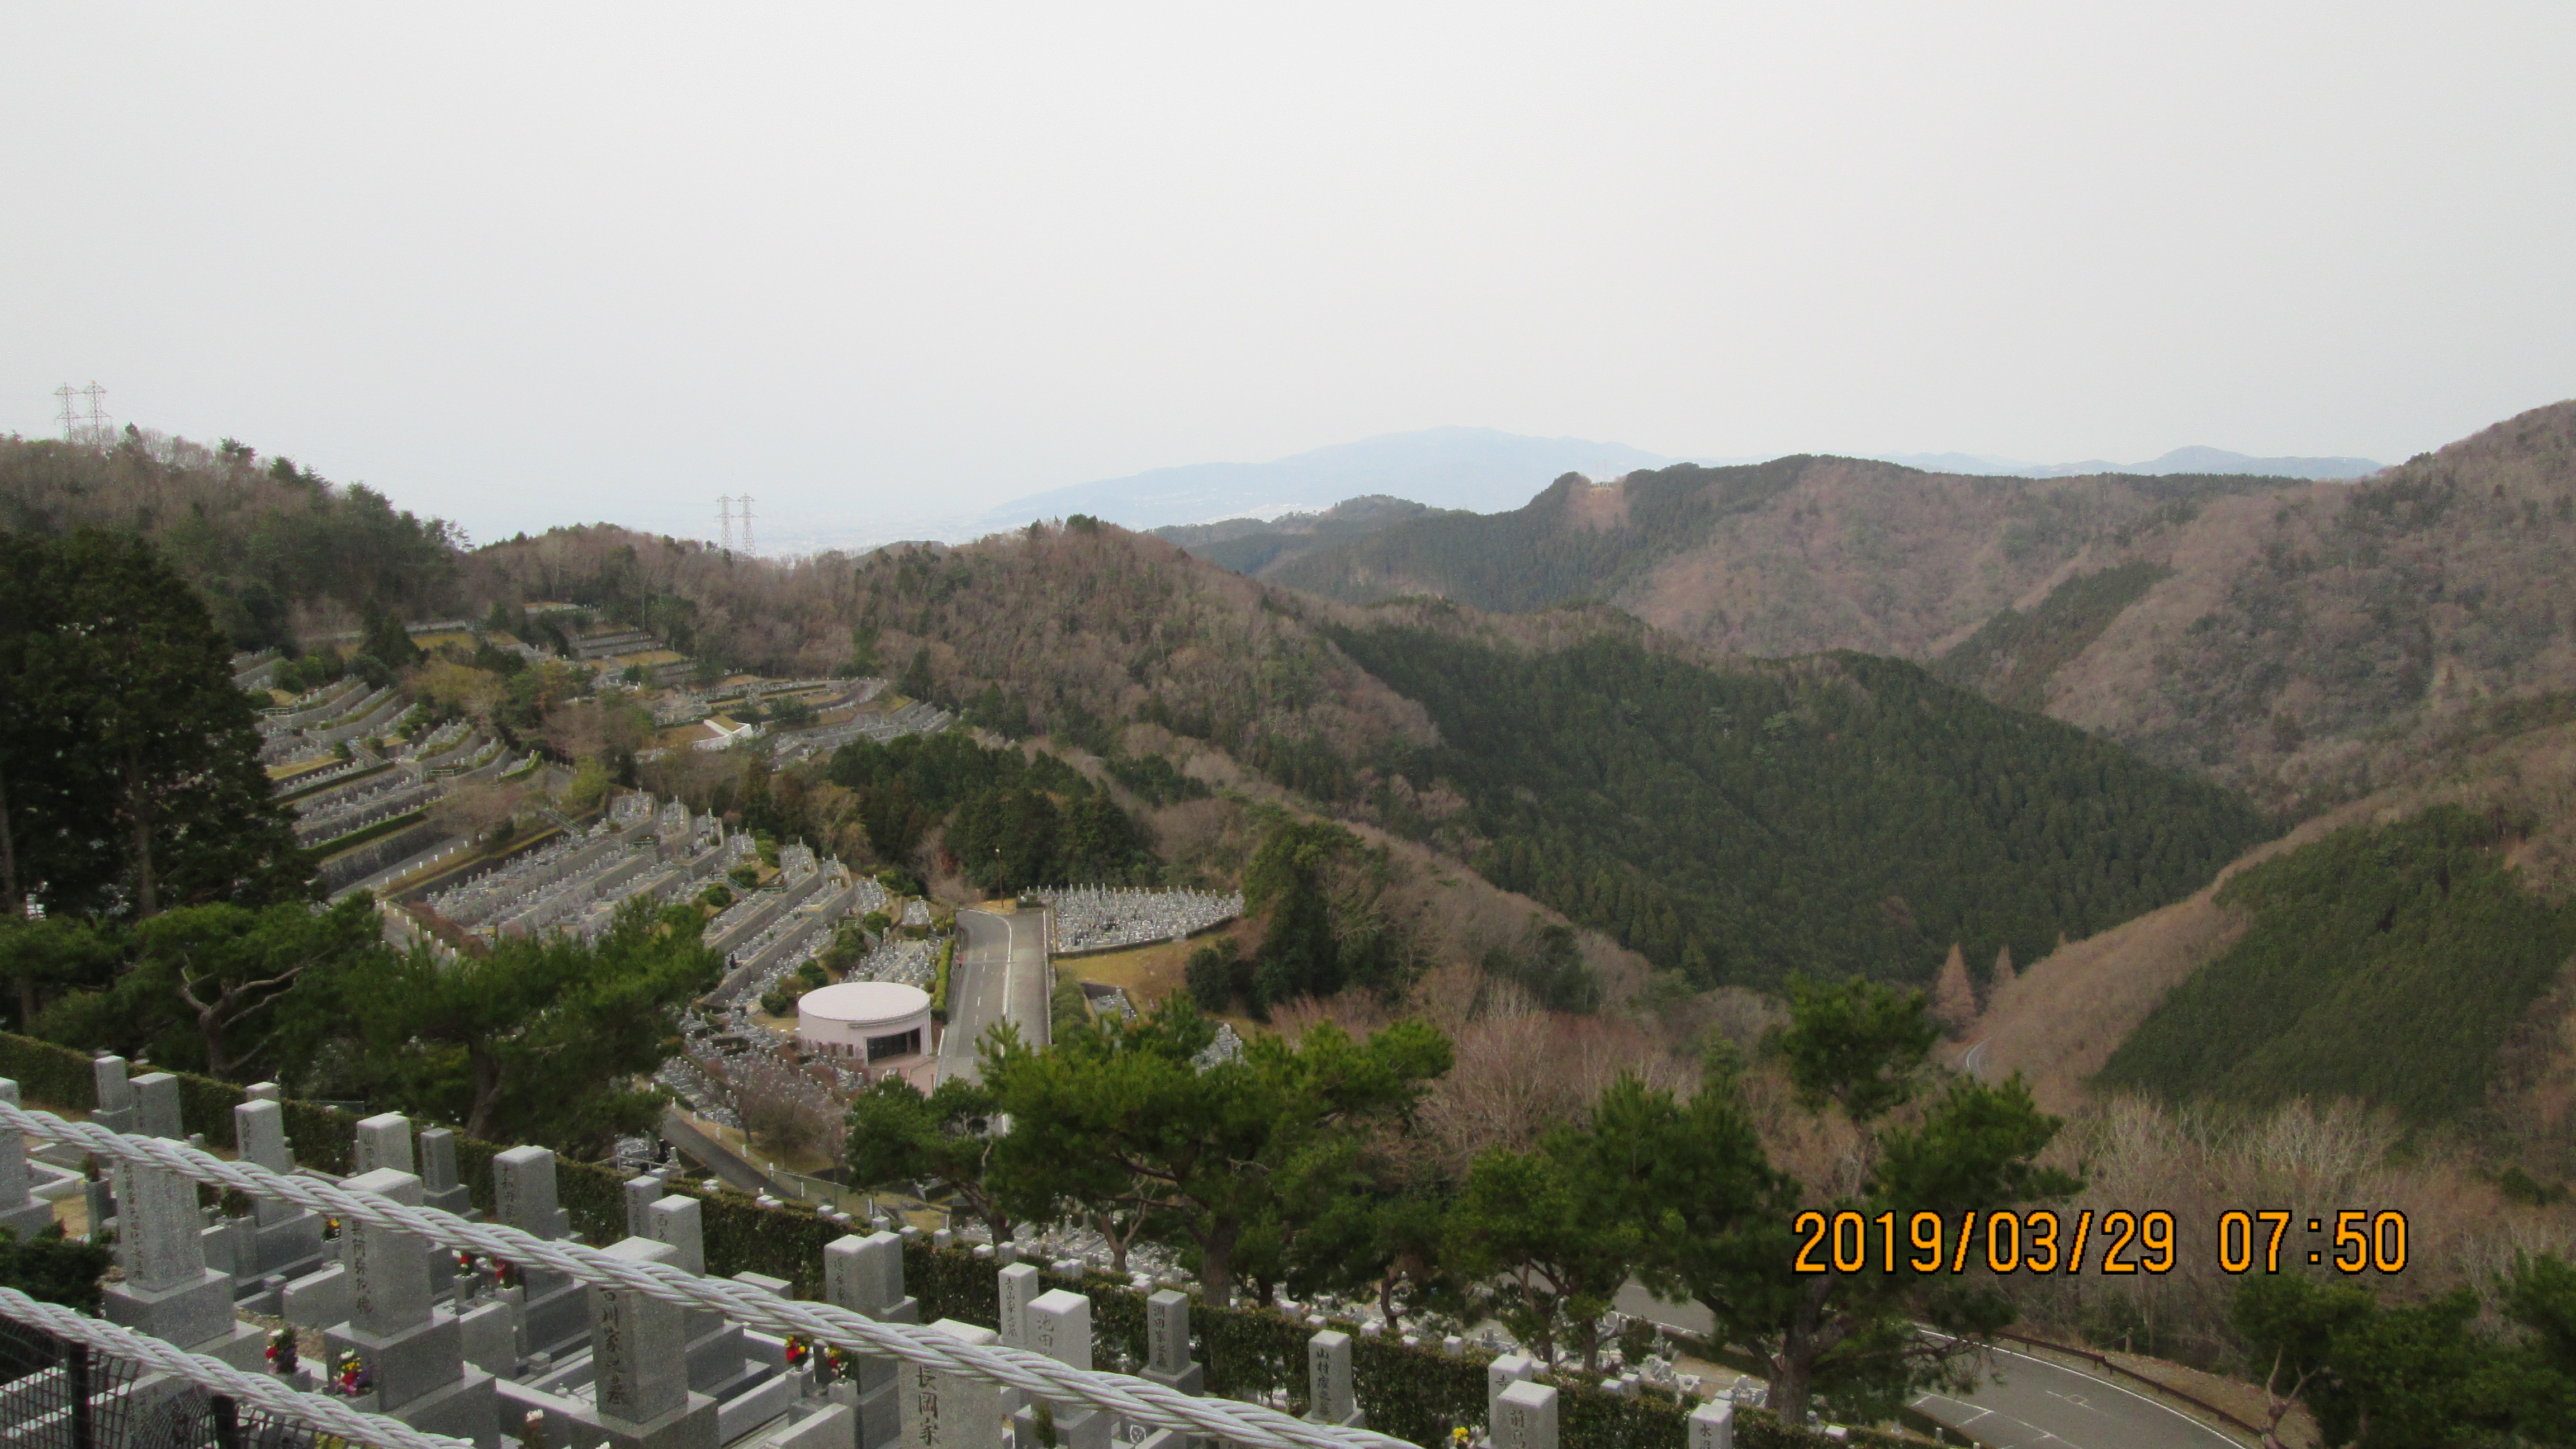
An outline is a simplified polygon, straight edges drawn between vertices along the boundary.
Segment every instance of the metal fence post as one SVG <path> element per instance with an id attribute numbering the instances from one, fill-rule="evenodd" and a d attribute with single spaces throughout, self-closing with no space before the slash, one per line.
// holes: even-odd
<path id="1" fill-rule="evenodd" d="M 86 1344 L 65 1343 L 65 1375 L 73 1449 L 96 1449 L 96 1437 L 91 1404 L 90 1352 Z"/>

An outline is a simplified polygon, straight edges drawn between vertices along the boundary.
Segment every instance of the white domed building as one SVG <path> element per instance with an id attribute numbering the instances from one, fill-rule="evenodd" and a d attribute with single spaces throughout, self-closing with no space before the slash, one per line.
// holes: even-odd
<path id="1" fill-rule="evenodd" d="M 890 982 L 862 981 L 828 985 L 806 993 L 797 1000 L 797 1034 L 806 1051 L 846 1059 L 851 1066 L 897 1071 L 925 1061 L 934 1044 L 930 995 L 916 987 Z"/>

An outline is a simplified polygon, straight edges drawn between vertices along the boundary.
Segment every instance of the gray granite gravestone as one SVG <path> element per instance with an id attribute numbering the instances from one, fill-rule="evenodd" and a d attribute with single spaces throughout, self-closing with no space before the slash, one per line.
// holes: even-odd
<path id="1" fill-rule="evenodd" d="M 182 1109 L 181 1084 L 176 1076 L 166 1072 L 156 1072 L 132 1079 L 131 1085 L 138 1110 L 138 1125 L 134 1130 L 141 1135 L 177 1140 L 186 1140 Z"/>
<path id="2" fill-rule="evenodd" d="M 1513 1384 L 1531 1379 L 1537 1371 L 1537 1360 L 1525 1355 L 1511 1354 L 1498 1357 L 1487 1365 L 1488 1425 L 1494 1424 L 1501 1395 Z"/>
<path id="3" fill-rule="evenodd" d="M 355 1167 L 359 1174 L 381 1170 L 388 1170 L 411 1174 L 416 1172 L 411 1126 L 407 1118 L 399 1113 L 385 1113 L 362 1119 L 355 1126 Z"/>
<path id="4" fill-rule="evenodd" d="M 1305 1416 L 1309 1421 L 1352 1428 L 1364 1427 L 1364 1416 L 1355 1403 L 1351 1337 L 1346 1333 L 1328 1330 L 1315 1333 L 1308 1342 L 1309 1413 Z"/>
<path id="5" fill-rule="evenodd" d="M 22 1238 L 31 1238 L 55 1221 L 51 1205 L 34 1197 L 23 1137 L 18 1131 L 0 1129 L 0 1227 L 14 1230 Z M 0 1101 L 20 1106 L 19 1090 L 14 1080 L 0 1078 Z"/>
<path id="6" fill-rule="evenodd" d="M 93 1068 L 96 1104 L 90 1116 L 94 1124 L 122 1134 L 137 1134 L 140 1128 L 140 1117 L 128 1072 L 128 1062 L 120 1056 L 104 1055 L 93 1059 Z"/>
<path id="7" fill-rule="evenodd" d="M 674 1370 L 685 1350 L 682 1307 L 636 1290 L 586 1287 L 592 1359 L 592 1409 L 586 1418 L 604 1438 L 608 1449 L 715 1449 L 719 1445 L 716 1401 L 690 1390 L 685 1375 Z M 610 1255 L 636 1262 L 675 1264 L 679 1254 L 668 1244 L 630 1236 L 604 1250 Z"/>
<path id="8" fill-rule="evenodd" d="M 651 1237 L 649 1211 L 651 1204 L 670 1194 L 665 1180 L 660 1176 L 648 1173 L 626 1180 L 621 1186 L 627 1236 Z"/>
<path id="9" fill-rule="evenodd" d="M 1524 1380 L 1514 1382 L 1501 1393 L 1495 1404 L 1491 1438 L 1494 1449 L 1558 1449 L 1558 1389 Z"/>
<path id="10" fill-rule="evenodd" d="M 416 1137 L 420 1174 L 423 1180 L 424 1205 L 462 1217 L 474 1216 L 470 1189 L 461 1183 L 457 1165 L 456 1134 L 451 1128 L 435 1127 L 421 1130 Z"/>
<path id="11" fill-rule="evenodd" d="M 550 1242 L 569 1237 L 569 1214 L 558 1205 L 555 1153 L 542 1147 L 520 1146 L 496 1154 L 493 1161 L 496 1220 Z M 545 1353 L 558 1360 L 577 1348 L 588 1332 L 588 1308 L 578 1281 L 565 1274 L 520 1265 L 522 1352 Z"/>
<path id="12" fill-rule="evenodd" d="M 1701 1403 L 1689 1414 L 1687 1422 L 1687 1449 L 1733 1449 L 1735 1405 L 1730 1402 Z"/>
<path id="13" fill-rule="evenodd" d="M 751 1366 L 745 1358 L 743 1327 L 711 1309 L 682 1309 L 687 1378 L 690 1388 L 723 1401 L 745 1384 Z M 653 1202 L 647 1210 L 648 1238 L 673 1249 L 672 1265 L 692 1274 L 704 1275 L 702 1204 L 695 1198 L 671 1194 Z"/>
<path id="14" fill-rule="evenodd" d="M 465 1363 L 462 1329 L 450 1308 L 437 1301 L 438 1246 L 419 1236 L 354 1219 L 343 1226 L 343 1262 L 348 1288 L 349 1318 L 325 1332 L 326 1364 L 343 1351 L 354 1351 L 370 1373 L 374 1409 L 422 1430 L 473 1440 L 477 1445 L 497 1445 L 497 1405 L 492 1374 Z M 351 1176 L 341 1186 L 407 1206 L 421 1206 L 420 1178 L 388 1167 Z"/>
<path id="15" fill-rule="evenodd" d="M 196 1183 L 174 1172 L 158 1168 L 119 1164 L 117 1196 L 121 1206 L 117 1258 L 124 1280 L 104 1287 L 103 1314 L 110 1321 L 246 1369 L 261 1362 L 265 1336 L 234 1319 L 231 1276 L 206 1266 Z"/>
<path id="16" fill-rule="evenodd" d="M 251 1253 L 254 1265 L 244 1276 L 284 1275 L 294 1279 L 323 1267 L 323 1222 L 320 1215 L 279 1199 L 256 1198 L 253 1213 L 255 1244 Z M 286 1140 L 282 1109 L 274 1100 L 254 1099 L 234 1107 L 236 1145 L 240 1158 L 275 1174 L 286 1175 L 294 1171 L 293 1157 Z"/>
<path id="17" fill-rule="evenodd" d="M 1151 1294 L 1146 1301 L 1147 1341 L 1147 1362 L 1141 1377 L 1192 1396 L 1204 1395 L 1204 1368 L 1190 1357 L 1189 1297 L 1178 1290 L 1164 1289 Z"/>
<path id="18" fill-rule="evenodd" d="M 902 1242 L 893 1232 L 881 1230 L 867 1236 L 843 1235 L 825 1248 L 825 1301 L 883 1322 L 919 1324 L 918 1302 L 905 1294 Z M 849 1406 L 857 1418 L 861 1449 L 882 1449 L 900 1436 L 900 1394 L 898 1383 L 900 1361 L 886 1355 L 861 1353 L 852 1356 L 850 1378 L 831 1386 L 830 1397 Z"/>
<path id="19" fill-rule="evenodd" d="M 988 1379 L 907 1362 L 900 1367 L 900 1441 L 905 1449 L 997 1449 L 1003 1440 L 1004 1418 L 999 1386 Z M 992 1345 L 998 1337 L 993 1330 L 943 1318 L 929 1326 L 971 1345 Z"/>
<path id="20" fill-rule="evenodd" d="M 1091 1303 L 1085 1296 L 1057 1288 L 1039 1295 L 1024 1305 L 1024 1341 L 1017 1346 L 1087 1372 L 1092 1366 Z M 1048 1403 L 1059 1449 L 1109 1449 L 1114 1425 L 1114 1416 L 1070 1401 L 1052 1400 Z M 1012 1416 L 1014 1449 L 1041 1449 L 1034 1405 L 1019 1408 Z"/>
<path id="21" fill-rule="evenodd" d="M 1022 1263 L 1000 1268 L 997 1273 L 999 1298 L 997 1335 L 999 1343 L 1009 1347 L 1029 1348 L 1026 1336 L 1026 1306 L 1042 1292 L 1039 1269 L 1034 1265 Z"/>

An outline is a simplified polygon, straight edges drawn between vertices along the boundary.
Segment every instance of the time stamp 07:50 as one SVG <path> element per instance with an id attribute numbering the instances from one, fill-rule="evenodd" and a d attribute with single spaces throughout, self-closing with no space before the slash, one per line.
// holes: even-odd
<path id="1" fill-rule="evenodd" d="M 1793 1270 L 1802 1274 L 1879 1272 L 1963 1273 L 1979 1267 L 2000 1275 L 2097 1272 L 2102 1274 L 2169 1273 L 2177 1264 L 2175 1218 L 2167 1210 L 2064 1213 L 2040 1210 L 1967 1212 L 1954 1219 L 1928 1210 L 1912 1214 L 1804 1211 L 1793 1218 L 1792 1230 L 1801 1240 Z M 2350 1210 L 2305 1219 L 2305 1237 L 2290 1236 L 2298 1215 L 2286 1210 L 2230 1211 L 2218 1218 L 2215 1249 L 2218 1267 L 2231 1274 L 2280 1272 L 2285 1257 L 2349 1274 L 2401 1272 L 2407 1262 L 2407 1220 L 2402 1212 Z"/>

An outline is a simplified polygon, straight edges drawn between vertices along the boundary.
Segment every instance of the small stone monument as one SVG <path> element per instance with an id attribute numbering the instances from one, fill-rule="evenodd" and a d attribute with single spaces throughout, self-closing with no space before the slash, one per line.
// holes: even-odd
<path id="1" fill-rule="evenodd" d="M 1140 1375 L 1147 1380 L 1192 1396 L 1204 1395 L 1204 1366 L 1192 1361 L 1190 1352 L 1189 1299 L 1185 1292 L 1163 1288 L 1146 1299 L 1147 1363 Z"/>
<path id="2" fill-rule="evenodd" d="M 902 1242 L 893 1232 L 880 1230 L 868 1236 L 844 1235 L 825 1248 L 825 1299 L 833 1305 L 885 1322 L 919 1324 L 918 1302 L 905 1294 Z M 861 1449 L 883 1449 L 899 1437 L 901 1429 L 899 1374 L 902 1362 L 887 1355 L 859 1353 L 853 1357 L 851 1377 L 831 1386 L 830 1397 L 849 1406 L 858 1419 Z"/>
<path id="3" fill-rule="evenodd" d="M 424 1205 L 462 1217 L 476 1217 L 469 1188 L 462 1184 L 457 1167 L 456 1134 L 451 1128 L 435 1127 L 421 1130 L 416 1139 L 420 1162 L 419 1171 L 423 1181 Z"/>
<path id="4" fill-rule="evenodd" d="M 360 1120 L 355 1127 L 355 1165 L 357 1174 L 386 1170 L 410 1174 L 416 1172 L 412 1134 L 409 1120 L 400 1113 L 383 1113 Z"/>
<path id="5" fill-rule="evenodd" d="M 1083 1295 L 1059 1289 L 1042 1293 L 1024 1305 L 1023 1329 L 1026 1339 L 1016 1346 L 1087 1372 L 1092 1367 L 1091 1302 Z M 1072 1401 L 1048 1400 L 1058 1449 L 1110 1449 L 1113 1416 Z M 1042 1449 L 1037 1430 L 1035 1405 L 1019 1407 L 1012 1416 L 1013 1449 Z"/>
<path id="6" fill-rule="evenodd" d="M 650 1237 L 650 1209 L 652 1204 L 670 1194 L 664 1178 L 648 1173 L 626 1180 L 621 1186 L 627 1236 Z"/>
<path id="7" fill-rule="evenodd" d="M 722 1401 L 745 1383 L 753 1366 L 744 1358 L 744 1328 L 713 1310 L 682 1308 L 687 1380 L 691 1388 Z M 704 1275 L 702 1204 L 695 1198 L 670 1194 L 651 1204 L 647 1213 L 648 1238 L 674 1249 L 670 1264 L 692 1274 Z"/>
<path id="8" fill-rule="evenodd" d="M 580 1418 L 604 1438 L 609 1449 L 715 1449 L 719 1443 L 716 1401 L 689 1389 L 685 1375 L 672 1371 L 685 1349 L 682 1307 L 633 1289 L 586 1288 L 591 1337 L 593 1408 Z M 675 1264 L 678 1254 L 670 1245 L 630 1236 L 605 1250 L 609 1255 L 634 1261 Z"/>
<path id="9" fill-rule="evenodd" d="M 1526 1355 L 1512 1354 L 1498 1357 L 1487 1365 L 1488 1425 L 1498 1424 L 1499 1403 L 1502 1395 L 1512 1384 L 1531 1380 L 1537 1371 L 1536 1360 Z"/>
<path id="10" fill-rule="evenodd" d="M 498 1153 L 493 1160 L 496 1219 L 535 1237 L 551 1241 L 569 1237 L 569 1213 L 558 1206 L 555 1153 L 542 1147 L 520 1146 Z M 569 1351 L 575 1351 L 588 1331 L 588 1306 L 578 1281 L 568 1275 L 520 1264 L 522 1299 L 520 1320 L 523 1353 L 545 1353 L 559 1360 Z"/>
<path id="11" fill-rule="evenodd" d="M 1733 1449 L 1735 1405 L 1730 1402 L 1718 1401 L 1700 1404 L 1689 1414 L 1687 1422 L 1687 1449 Z"/>
<path id="12" fill-rule="evenodd" d="M 31 1238 L 55 1221 L 51 1205 L 33 1196 L 23 1137 L 15 1130 L 0 1129 L 0 1228 L 12 1229 L 20 1238 Z M 0 1100 L 14 1106 L 21 1104 L 16 1081 L 0 1078 Z"/>
<path id="13" fill-rule="evenodd" d="M 140 1116 L 129 1077 L 127 1060 L 121 1056 L 103 1055 L 93 1059 L 96 1106 L 90 1116 L 94 1124 L 121 1134 L 137 1134 L 140 1127 Z"/>
<path id="14" fill-rule="evenodd" d="M 1309 1411 L 1305 1417 L 1312 1422 L 1351 1428 L 1364 1427 L 1364 1415 L 1356 1404 L 1353 1375 L 1353 1341 L 1348 1334 L 1327 1329 L 1310 1337 L 1308 1353 Z"/>
<path id="15" fill-rule="evenodd" d="M 1003 1439 L 1004 1417 L 999 1387 L 986 1379 L 906 1362 L 900 1367 L 900 1441 L 905 1449 L 997 1449 Z M 991 1345 L 997 1340 L 993 1330 L 944 1318 L 929 1326 L 971 1345 Z"/>
<path id="16" fill-rule="evenodd" d="M 497 1409 L 492 1374 L 466 1364 L 461 1329 L 451 1309 L 436 1302 L 438 1248 L 427 1240 L 399 1230 L 354 1220 L 343 1225 L 343 1262 L 347 1275 L 350 1317 L 324 1333 L 328 1362 L 344 1351 L 354 1351 L 371 1376 L 371 1408 L 425 1431 L 474 1440 L 478 1445 L 497 1443 Z M 343 1187 L 407 1206 L 420 1206 L 421 1184 L 416 1174 L 379 1168 L 344 1180 Z"/>
<path id="17" fill-rule="evenodd" d="M 196 1183 L 169 1170 L 120 1163 L 117 1196 L 122 1207 L 116 1254 L 124 1280 L 104 1287 L 103 1315 L 111 1322 L 220 1359 L 237 1368 L 251 1368 L 264 1361 L 265 1335 L 234 1320 L 231 1275 L 206 1266 Z"/>
<path id="18" fill-rule="evenodd" d="M 139 1112 L 137 1132 L 141 1135 L 186 1141 L 182 1107 L 181 1084 L 175 1075 L 165 1072 L 154 1072 L 132 1080 L 131 1084 Z"/>
<path id="19" fill-rule="evenodd" d="M 1495 1400 L 1491 1439 L 1494 1449 L 1557 1449 L 1558 1389 L 1522 1379 L 1511 1383 Z"/>
<path id="20" fill-rule="evenodd" d="M 1042 1293 L 1039 1268 L 1030 1264 L 1020 1263 L 998 1269 L 999 1310 L 998 1340 L 1003 1346 L 1028 1349 L 1026 1317 L 1027 1305 Z"/>

